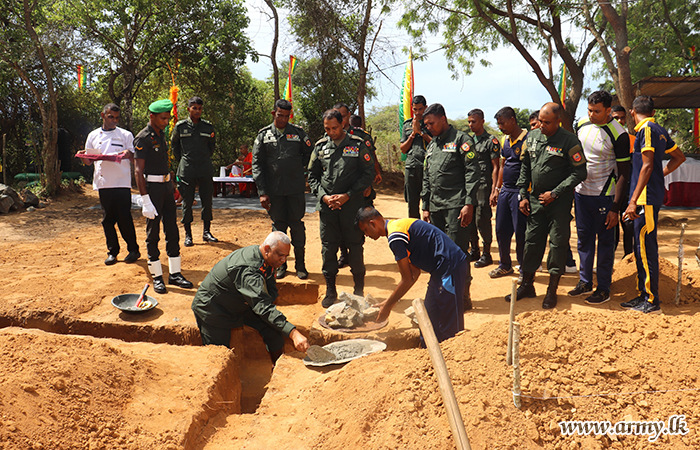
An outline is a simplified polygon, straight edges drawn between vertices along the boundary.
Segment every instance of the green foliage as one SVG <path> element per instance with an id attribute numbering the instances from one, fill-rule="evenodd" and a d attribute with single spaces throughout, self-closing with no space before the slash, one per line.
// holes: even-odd
<path id="1" fill-rule="evenodd" d="M 384 171 L 399 172 L 403 172 L 404 168 L 399 147 L 400 139 L 398 119 L 398 104 L 394 104 L 383 107 L 371 109 L 366 118 L 367 129 L 375 140 L 375 145 L 377 149 L 377 157 Z"/>

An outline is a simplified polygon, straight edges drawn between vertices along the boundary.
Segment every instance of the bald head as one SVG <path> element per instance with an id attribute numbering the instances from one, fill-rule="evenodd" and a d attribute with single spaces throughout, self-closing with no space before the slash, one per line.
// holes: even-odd
<path id="1" fill-rule="evenodd" d="M 551 136 L 558 131 L 560 123 L 561 106 L 553 102 L 545 103 L 540 110 L 539 115 L 540 129 L 543 134 L 547 136 Z"/>

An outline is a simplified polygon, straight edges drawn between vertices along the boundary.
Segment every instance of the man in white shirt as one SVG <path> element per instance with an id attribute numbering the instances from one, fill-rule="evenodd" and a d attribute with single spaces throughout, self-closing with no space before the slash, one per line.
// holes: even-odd
<path id="1" fill-rule="evenodd" d="M 100 115 L 103 122 L 102 127 L 93 131 L 88 135 L 85 146 L 86 151 L 78 153 L 86 154 L 88 149 L 98 150 L 101 155 L 122 155 L 121 161 L 99 160 L 94 162 L 93 188 L 98 191 L 103 213 L 102 225 L 104 230 L 109 255 L 105 261 L 106 265 L 116 264 L 120 246 L 115 226 L 117 224 L 123 238 L 127 244 L 128 254 L 123 262 L 130 263 L 137 261 L 140 256 L 133 220 L 131 214 L 131 173 L 130 162 L 133 158 L 134 150 L 132 133 L 117 126 L 120 119 L 120 109 L 114 102 L 106 105 Z M 81 158 L 84 164 L 88 165 L 93 164 L 92 160 Z"/>
<path id="2" fill-rule="evenodd" d="M 623 208 L 624 190 L 628 188 L 630 157 L 629 135 L 621 124 L 614 120 L 611 114 L 612 95 L 603 90 L 592 93 L 588 98 L 588 118 L 581 119 L 576 127 L 578 137 L 583 147 L 586 162 L 587 178 L 575 188 L 575 212 L 580 262 L 579 283 L 567 294 L 572 297 L 592 293 L 584 301 L 589 304 L 601 304 L 609 301 L 615 250 L 615 231 L 619 218 L 619 210 Z M 594 258 L 597 262 L 596 272 L 597 288 L 593 292 L 593 272 Z"/>

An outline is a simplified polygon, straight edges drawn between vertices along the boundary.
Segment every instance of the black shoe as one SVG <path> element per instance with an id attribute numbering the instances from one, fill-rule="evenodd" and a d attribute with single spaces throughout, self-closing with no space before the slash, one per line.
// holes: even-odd
<path id="1" fill-rule="evenodd" d="M 338 259 L 338 268 L 340 269 L 344 268 L 348 266 L 347 258 L 346 255 L 341 254 L 341 255 Z"/>
<path id="2" fill-rule="evenodd" d="M 550 274 L 549 282 L 546 294 L 542 304 L 542 309 L 553 309 L 557 304 L 557 290 L 561 275 L 556 275 Z"/>
<path id="3" fill-rule="evenodd" d="M 206 242 L 219 242 L 219 240 L 212 235 L 209 230 L 205 230 L 203 233 L 203 240 Z"/>
<path id="4" fill-rule="evenodd" d="M 624 309 L 632 309 L 636 307 L 643 302 L 645 302 L 643 298 L 638 296 L 631 300 L 626 302 L 623 302 L 619 305 Z"/>
<path id="5" fill-rule="evenodd" d="M 276 271 L 275 275 L 276 279 L 281 279 L 285 277 L 287 273 L 287 265 L 286 263 L 276 269 Z"/>
<path id="6" fill-rule="evenodd" d="M 480 268 L 488 266 L 492 264 L 493 264 L 493 260 L 490 254 L 488 254 L 484 253 L 474 264 L 475 269 L 476 268 Z"/>
<path id="7" fill-rule="evenodd" d="M 556 307 L 557 303 L 557 296 L 556 291 L 550 292 L 552 291 L 548 290 L 543 301 L 542 306 L 543 309 L 552 309 Z"/>
<path id="8" fill-rule="evenodd" d="M 516 294 L 516 302 L 524 298 L 533 298 L 537 296 L 535 290 L 534 286 L 534 282 L 535 272 L 531 273 L 523 273 L 523 282 L 518 286 Z M 505 297 L 506 302 L 511 302 L 511 296 L 510 294 Z"/>
<path id="9" fill-rule="evenodd" d="M 473 309 L 472 301 L 471 300 L 470 293 L 466 291 L 465 292 L 463 298 L 464 312 L 468 311 Z"/>
<path id="10" fill-rule="evenodd" d="M 139 251 L 132 251 L 134 252 L 130 252 L 124 260 L 125 263 L 133 263 L 137 261 L 140 257 L 141 255 Z"/>
<path id="11" fill-rule="evenodd" d="M 661 314 L 662 312 L 659 305 L 656 303 L 652 303 L 648 301 L 643 301 L 630 310 L 635 311 L 641 312 L 647 314 Z"/>
<path id="12" fill-rule="evenodd" d="M 109 254 L 106 260 L 104 261 L 105 265 L 113 265 L 117 263 L 117 259 L 115 255 Z"/>
<path id="13" fill-rule="evenodd" d="M 167 293 L 167 290 L 162 276 L 158 276 L 153 278 L 153 288 L 156 293 L 163 294 Z"/>
<path id="14" fill-rule="evenodd" d="M 353 274 L 354 289 L 353 294 L 359 296 L 363 297 L 364 295 L 364 284 L 365 274 L 363 273 L 361 274 Z"/>
<path id="15" fill-rule="evenodd" d="M 605 303 L 609 301 L 610 297 L 609 292 L 598 289 L 596 289 L 594 293 L 590 296 L 585 299 L 586 304 L 596 305 Z"/>
<path id="16" fill-rule="evenodd" d="M 187 247 L 191 247 L 194 245 L 193 242 L 192 236 L 186 233 L 184 241 L 184 246 Z"/>
<path id="17" fill-rule="evenodd" d="M 298 278 L 302 280 L 303 280 L 307 279 L 309 274 L 308 273 L 307 269 L 304 267 L 300 267 L 302 268 L 296 268 L 296 273 Z"/>
<path id="18" fill-rule="evenodd" d="M 193 287 L 193 283 L 185 279 L 183 275 L 179 272 L 174 274 L 169 274 L 168 284 L 179 286 L 179 287 L 188 289 Z"/>
<path id="19" fill-rule="evenodd" d="M 477 250 L 473 250 L 468 252 L 469 260 L 472 261 L 476 261 L 480 259 L 480 252 L 477 248 Z"/>
<path id="20" fill-rule="evenodd" d="M 593 292 L 592 283 L 587 284 L 580 280 L 577 284 L 574 289 L 568 292 L 568 296 L 574 297 L 586 294 Z"/>
<path id="21" fill-rule="evenodd" d="M 336 281 L 335 276 L 325 275 L 326 285 L 326 293 L 324 298 L 322 301 L 322 305 L 324 308 L 328 308 L 334 304 L 337 300 L 337 292 L 335 283 Z"/>

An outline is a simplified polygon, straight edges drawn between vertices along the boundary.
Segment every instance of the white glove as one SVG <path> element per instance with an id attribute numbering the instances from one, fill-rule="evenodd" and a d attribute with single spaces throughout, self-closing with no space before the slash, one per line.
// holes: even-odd
<path id="1" fill-rule="evenodd" d="M 142 215 L 147 218 L 153 220 L 158 214 L 148 194 L 141 196 L 143 202 L 142 211 Z"/>

